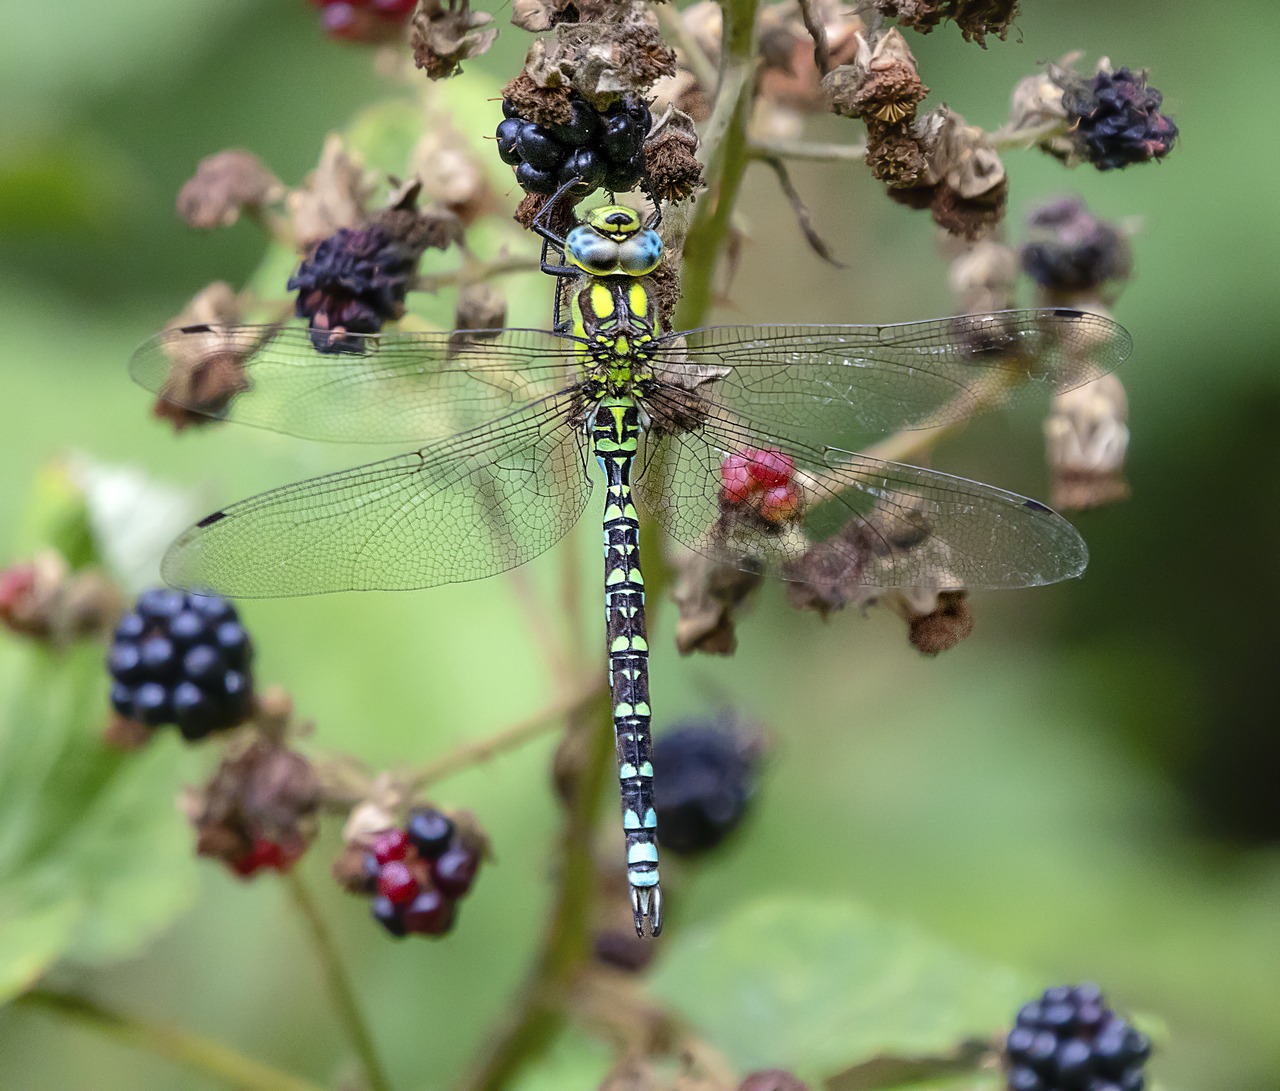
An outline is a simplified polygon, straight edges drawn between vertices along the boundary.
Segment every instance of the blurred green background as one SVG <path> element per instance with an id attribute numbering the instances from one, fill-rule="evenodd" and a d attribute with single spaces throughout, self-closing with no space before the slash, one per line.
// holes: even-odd
<path id="1" fill-rule="evenodd" d="M 1123 172 L 1066 171 L 1043 155 L 1010 152 L 1010 236 L 1017 240 L 1030 204 L 1076 191 L 1103 217 L 1141 219 L 1134 277 L 1115 310 L 1138 346 L 1122 375 L 1131 399 L 1130 503 L 1077 518 L 1094 558 L 1084 580 L 1044 590 L 975 597 L 975 635 L 934 662 L 918 658 L 889 614 L 795 615 L 772 590 L 742 627 L 739 654 L 725 661 L 676 656 L 671 608 L 658 609 L 653 669 L 656 727 L 730 705 L 770 726 L 776 744 L 753 821 L 722 854 L 698 869 L 675 869 L 666 946 L 761 892 L 849 896 L 1025 974 L 1038 985 L 1095 978 L 1121 1006 L 1159 1014 L 1170 1032 L 1155 1069 L 1169 1088 L 1274 1091 L 1280 1084 L 1280 738 L 1275 707 L 1275 619 L 1280 616 L 1280 390 L 1273 336 L 1280 207 L 1272 198 L 1280 157 L 1266 121 L 1280 18 L 1267 0 L 1214 9 L 1187 2 L 1028 2 L 1017 33 L 981 52 L 948 27 L 911 42 L 933 94 L 981 126 L 997 127 L 1016 79 L 1076 48 L 1151 72 L 1183 134 L 1168 162 Z M 275 436 L 221 428 L 176 437 L 147 416 L 148 398 L 126 379 L 127 354 L 212 279 L 243 283 L 260 259 L 263 239 L 251 224 L 200 236 L 177 222 L 172 199 L 200 157 L 231 145 L 255 150 L 290 184 L 312 169 L 324 136 L 388 93 L 363 49 L 328 43 L 304 0 L 63 0 L 58 5 L 7 4 L 0 56 L 0 363 L 4 380 L 0 560 L 14 556 L 33 475 L 48 460 L 73 449 L 201 490 L 206 507 L 358 458 Z M 249 604 L 261 678 L 286 685 L 317 724 L 317 745 L 353 751 L 375 766 L 421 762 L 545 707 L 555 695 L 506 578 L 417 594 L 346 596 Z M 522 976 L 549 893 L 547 840 L 555 829 L 546 740 L 444 784 L 437 799 L 478 813 L 493 837 L 499 862 L 484 873 L 457 934 L 444 944 L 387 943 L 358 903 L 324 886 L 335 830 L 304 865 L 341 937 L 399 1087 L 444 1087 L 478 1049 Z M 57 979 L 137 1014 L 173 1020 L 324 1083 L 347 1057 L 284 894 L 270 881 L 244 886 L 206 864 L 188 912 L 121 965 L 58 971 Z M 946 267 L 927 216 L 890 204 L 860 168 L 799 165 L 794 180 L 848 269 L 833 273 L 804 248 L 767 172 L 751 174 L 741 208 L 750 233 L 726 321 L 895 321 L 947 313 Z M 209 1089 L 218 1085 L 28 1011 L 0 1011 L 0 1086 L 22 1089 L 151 1087 Z M 1037 420 L 986 420 L 938 451 L 937 467 L 1040 496 L 1048 493 Z M 517 69 L 528 37 L 506 28 L 497 47 L 450 87 L 464 130 L 489 133 L 498 113 L 488 96 Z M 508 282 L 512 325 L 545 322 L 548 285 L 531 276 Z M 595 532 L 589 519 L 566 549 L 579 551 L 585 624 L 597 626 Z M 172 745 L 173 783 L 197 780 L 213 758 Z M 817 119 L 812 138 L 858 140 L 860 125 Z M 554 552 L 531 566 L 535 582 L 552 593 L 561 565 Z"/>

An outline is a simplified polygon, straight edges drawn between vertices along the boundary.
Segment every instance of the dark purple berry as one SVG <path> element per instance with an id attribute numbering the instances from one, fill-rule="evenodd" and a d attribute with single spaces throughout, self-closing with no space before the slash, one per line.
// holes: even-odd
<path id="1" fill-rule="evenodd" d="M 174 616 L 169 623 L 169 636 L 176 643 L 185 647 L 190 646 L 206 634 L 206 619 L 193 610 L 187 609 Z"/>
<path id="2" fill-rule="evenodd" d="M 555 175 L 545 171 L 538 170 L 526 162 L 522 162 L 516 167 L 515 176 L 517 184 L 528 193 L 535 194 L 551 195 L 555 192 L 557 184 Z"/>
<path id="3" fill-rule="evenodd" d="M 151 636 L 144 640 L 139 647 L 141 668 L 145 671 L 148 677 L 167 679 L 173 675 L 178 665 L 178 661 L 173 643 L 166 636 Z"/>
<path id="4" fill-rule="evenodd" d="M 148 726 L 155 726 L 170 721 L 172 714 L 168 690 L 159 682 L 143 682 L 134 692 L 132 718 Z"/>
<path id="5" fill-rule="evenodd" d="M 144 674 L 139 646 L 133 642 L 121 643 L 112 644 L 108 654 L 107 664 L 109 673 L 120 683 L 133 683 L 141 680 Z"/>
<path id="6" fill-rule="evenodd" d="M 420 892 L 404 909 L 403 917 L 406 930 L 412 933 L 428 935 L 441 935 L 450 930 L 453 924 L 455 912 L 455 902 L 433 887 Z"/>
<path id="7" fill-rule="evenodd" d="M 657 814 L 659 845 L 678 854 L 697 853 L 717 846 L 742 820 L 755 785 L 755 747 L 741 730 L 714 722 L 696 722 L 670 730 L 655 741 L 652 757 L 654 772 L 654 806 Z"/>
<path id="8" fill-rule="evenodd" d="M 247 700 L 251 693 L 250 681 L 247 675 L 239 671 L 227 670 L 223 676 L 223 690 L 227 699 L 227 708 L 237 710 L 243 710 L 247 705 Z"/>
<path id="9" fill-rule="evenodd" d="M 431 860 L 440 857 L 448 848 L 454 836 L 455 828 L 454 823 L 440 811 L 430 808 L 418 808 L 410 811 L 406 827 L 408 836 L 422 857 Z"/>
<path id="10" fill-rule="evenodd" d="M 620 113 L 605 119 L 598 145 L 612 164 L 621 164 L 629 162 L 640 148 L 645 135 L 639 131 L 636 125 L 626 113 Z"/>
<path id="11" fill-rule="evenodd" d="M 182 591 L 166 588 L 155 588 L 143 592 L 139 595 L 136 606 L 136 612 L 144 619 L 149 621 L 172 618 L 185 607 L 186 597 Z"/>
<path id="12" fill-rule="evenodd" d="M 134 692 L 130 687 L 117 681 L 112 685 L 110 693 L 110 701 L 113 709 L 123 717 L 132 718 L 134 713 Z"/>
<path id="13" fill-rule="evenodd" d="M 1009 1091 L 1047 1091 L 1044 1083 L 1034 1070 L 1025 1066 L 1016 1066 L 1009 1071 L 1007 1085 Z"/>
<path id="14" fill-rule="evenodd" d="M 124 615 L 114 630 L 114 640 L 118 642 L 137 641 L 144 635 L 147 627 L 147 621 L 139 614 L 135 612 Z"/>
<path id="15" fill-rule="evenodd" d="M 501 102 L 501 107 L 504 118 L 511 119 L 519 117 L 518 109 L 513 101 L 509 98 L 504 97 Z"/>
<path id="16" fill-rule="evenodd" d="M 183 658 L 182 670 L 187 677 L 199 683 L 205 683 L 220 675 L 225 670 L 225 661 L 217 649 L 207 644 L 197 644 L 186 652 Z"/>
<path id="17" fill-rule="evenodd" d="M 586 101 L 576 98 L 570 101 L 571 117 L 567 122 L 550 124 L 546 127 L 552 136 L 566 146 L 573 148 L 583 147 L 593 143 L 596 139 L 600 129 L 599 115 Z"/>
<path id="18" fill-rule="evenodd" d="M 503 162 L 513 166 L 521 162 L 521 156 L 517 146 L 517 139 L 523 124 L 519 119 L 509 117 L 498 125 L 495 133 L 499 155 Z"/>
<path id="19" fill-rule="evenodd" d="M 558 175 L 558 183 L 563 185 L 577 178 L 581 184 L 573 188 L 585 195 L 597 189 L 603 181 L 606 173 L 603 159 L 591 148 L 579 148 L 572 151 Z"/>
<path id="20" fill-rule="evenodd" d="M 565 160 L 567 153 L 566 147 L 531 122 L 525 122 L 521 127 L 517 140 L 517 147 L 524 162 L 539 171 L 548 172 L 557 171 Z"/>
<path id="21" fill-rule="evenodd" d="M 249 651 L 248 633 L 238 621 L 226 621 L 219 624 L 214 634 L 214 641 L 217 647 L 221 649 L 228 662 L 235 663 L 241 663 Z"/>
<path id="22" fill-rule="evenodd" d="M 216 596 L 195 594 L 189 594 L 187 603 L 188 609 L 195 611 L 209 622 L 216 622 L 230 619 L 235 620 L 237 616 L 234 606 L 227 600 Z"/>
<path id="23" fill-rule="evenodd" d="M 432 865 L 432 873 L 436 885 L 441 892 L 453 898 L 462 897 L 469 891 L 479 866 L 479 857 L 462 846 L 454 846 L 445 851 Z"/>
<path id="24" fill-rule="evenodd" d="M 406 935 L 405 921 L 401 907 L 383 896 L 379 895 L 373 899 L 371 906 L 371 915 L 390 933 L 398 938 Z"/>
<path id="25" fill-rule="evenodd" d="M 192 681 L 181 681 L 174 688 L 171 698 L 173 714 L 179 728 L 184 737 L 194 741 L 205 736 L 216 719 L 217 708 L 213 700 Z"/>

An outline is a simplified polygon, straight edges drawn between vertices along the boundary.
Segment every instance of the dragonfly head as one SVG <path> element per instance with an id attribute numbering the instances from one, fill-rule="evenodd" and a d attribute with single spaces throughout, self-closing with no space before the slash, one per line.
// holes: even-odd
<path id="1" fill-rule="evenodd" d="M 593 276 L 622 275 L 640 277 L 652 272 L 661 261 L 663 250 L 662 240 L 655 230 L 644 227 L 637 211 L 624 206 L 612 205 L 592 209 L 583 221 L 568 233 L 565 240 L 566 260 Z"/>

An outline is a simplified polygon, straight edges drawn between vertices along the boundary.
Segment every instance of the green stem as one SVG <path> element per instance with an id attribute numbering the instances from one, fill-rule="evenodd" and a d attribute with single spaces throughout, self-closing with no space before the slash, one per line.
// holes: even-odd
<path id="1" fill-rule="evenodd" d="M 306 1080 L 244 1056 L 221 1043 L 172 1026 L 153 1022 L 112 1010 L 84 997 L 39 987 L 17 998 L 16 1005 L 46 1012 L 80 1024 L 125 1044 L 167 1059 L 224 1082 L 240 1091 L 325 1091 L 321 1087 Z"/>
<path id="2" fill-rule="evenodd" d="M 571 718 L 565 745 L 580 757 L 573 796 L 567 806 L 563 828 L 558 887 L 554 906 L 537 956 L 511 1018 L 495 1039 L 486 1043 L 483 1057 L 459 1086 L 466 1091 L 492 1091 L 509 1086 L 517 1072 L 544 1052 L 566 1025 L 565 999 L 591 955 L 591 921 L 596 885 L 595 863 L 592 850 L 595 829 L 614 754 L 609 695 L 607 683 Z"/>
<path id="3" fill-rule="evenodd" d="M 707 191 L 700 199 L 686 238 L 682 258 L 682 298 L 677 311 L 675 329 L 695 328 L 703 323 L 713 301 L 714 281 L 719 256 L 726 241 L 734 205 L 748 161 L 747 123 L 751 112 L 756 64 L 755 27 L 759 0 L 728 0 L 722 6 L 723 16 L 721 77 L 715 106 L 702 132 L 702 144 L 711 151 L 707 171 Z"/>
<path id="4" fill-rule="evenodd" d="M 283 874 L 281 878 L 294 906 L 306 924 L 312 945 L 320 963 L 336 1013 L 362 1063 L 368 1088 L 372 1091 L 390 1091 L 390 1084 L 376 1050 L 371 1033 L 360 1009 L 353 988 L 342 963 L 337 945 L 310 891 L 295 870 Z"/>

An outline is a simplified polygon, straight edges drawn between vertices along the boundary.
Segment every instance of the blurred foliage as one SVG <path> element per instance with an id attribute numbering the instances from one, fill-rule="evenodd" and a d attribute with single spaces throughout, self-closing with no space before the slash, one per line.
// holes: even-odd
<path id="1" fill-rule="evenodd" d="M 1272 1091 L 1280 1082 L 1280 803 L 1271 657 L 1280 602 L 1276 416 L 1280 400 L 1270 319 L 1280 207 L 1268 199 L 1280 153 L 1258 133 L 1280 18 L 1267 0 L 1245 0 L 1211 21 L 1202 5 L 1026 2 L 1018 33 L 982 52 L 947 28 L 910 42 L 934 95 L 987 128 L 1001 121 L 1015 79 L 1076 47 L 1151 71 L 1184 135 L 1168 163 L 1120 173 L 1066 172 L 1042 155 L 1010 153 L 1012 238 L 1031 204 L 1071 189 L 1110 219 L 1140 218 L 1135 277 L 1115 311 L 1139 346 L 1123 375 L 1132 403 L 1131 503 L 1078 519 L 1094 553 L 1087 579 L 1072 586 L 978 600 L 976 635 L 935 662 L 913 655 L 894 617 L 841 615 L 825 626 L 765 595 L 732 661 L 678 660 L 669 610 L 655 605 L 653 679 L 658 724 L 729 702 L 772 725 L 778 744 L 754 821 L 712 862 L 674 874 L 655 988 L 713 1030 L 721 990 L 768 1004 L 779 950 L 806 950 L 800 912 L 767 927 L 757 897 L 793 893 L 868 905 L 869 920 L 913 921 L 977 961 L 1018 967 L 1029 993 L 1058 980 L 1098 979 L 1118 1005 L 1159 1011 L 1170 1031 L 1153 1068 L 1168 1087 Z M 9 4 L 0 52 L 0 318 L 5 386 L 3 557 L 32 546 L 19 521 L 38 467 L 73 448 L 201 489 L 210 504 L 353 461 L 350 454 L 234 429 L 175 437 L 146 417 L 146 398 L 124 378 L 128 351 L 213 278 L 244 284 L 260 262 L 263 241 L 251 225 L 197 237 L 173 217 L 173 197 L 200 157 L 227 146 L 250 147 L 289 183 L 311 170 L 327 130 L 366 123 L 387 93 L 364 50 L 326 42 L 304 0 Z M 54 977 L 129 1012 L 179 1023 L 326 1084 L 349 1062 L 287 898 L 270 881 L 244 885 L 202 866 L 194 906 L 144 950 L 139 944 L 189 898 L 188 834 L 172 807 L 174 791 L 208 762 L 168 740 L 128 760 L 103 754 L 94 731 L 106 688 L 92 648 L 59 660 L 7 645 L 0 652 L 0 904 L 0 976 L 10 989 L 67 955 Z M 505 578 L 417 595 L 373 595 L 252 604 L 245 612 L 260 649 L 261 678 L 286 684 L 317 724 L 317 746 L 354 751 L 374 766 L 423 761 L 547 706 L 555 692 Z M 398 1087 L 445 1087 L 481 1048 L 521 979 L 547 902 L 548 839 L 555 833 L 549 739 L 449 781 L 437 798 L 481 815 L 498 853 L 446 944 L 388 943 L 358 900 L 323 899 Z M 952 302 L 928 217 L 890 204 L 861 169 L 803 163 L 793 177 L 848 270 L 822 268 L 801 243 L 767 173 L 750 174 L 741 208 L 747 241 L 725 321 L 895 321 L 946 312 Z M 24 1089 L 217 1086 L 169 1063 L 75 1032 L 35 1012 L 0 1011 L 0 1084 Z M 939 451 L 938 467 L 1037 495 L 1045 491 L 1035 421 L 987 420 Z M 461 126 L 481 140 L 498 118 L 494 90 L 518 68 L 528 36 L 505 29 L 496 49 L 446 88 Z M 858 1040 L 857 981 L 839 981 L 837 950 L 857 950 L 857 930 L 812 951 L 794 987 Z M 571 1034 L 521 1087 L 587 1087 L 608 1067 L 607 1051 Z M 584 624 L 596 626 L 597 531 L 582 532 L 529 573 L 552 596 L 560 564 L 577 563 Z M 509 282 L 513 326 L 545 322 L 548 286 L 534 276 Z M 969 997 L 990 1032 L 1011 1000 L 1002 983 Z M 331 829 L 303 865 L 321 888 L 337 837 Z M 813 139 L 857 140 L 860 127 L 830 119 L 812 124 Z M 471 240 L 481 253 L 518 234 L 496 225 Z M 445 295 L 425 304 L 437 321 L 452 307 Z"/>

